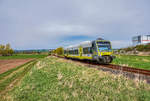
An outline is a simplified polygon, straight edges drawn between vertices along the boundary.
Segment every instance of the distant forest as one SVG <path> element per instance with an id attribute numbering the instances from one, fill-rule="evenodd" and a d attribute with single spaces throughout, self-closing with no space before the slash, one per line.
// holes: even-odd
<path id="1" fill-rule="evenodd" d="M 14 50 L 14 53 L 17 54 L 39 54 L 44 52 L 48 52 L 53 49 L 34 49 L 32 50 Z"/>

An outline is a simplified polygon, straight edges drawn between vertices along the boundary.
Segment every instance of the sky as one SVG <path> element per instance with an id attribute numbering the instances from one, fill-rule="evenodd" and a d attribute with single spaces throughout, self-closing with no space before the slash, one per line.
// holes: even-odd
<path id="1" fill-rule="evenodd" d="M 97 39 L 95 38 L 101 37 L 112 42 L 112 48 L 119 48 L 126 47 L 132 45 L 131 39 L 133 36 L 140 35 L 150 34 L 150 0 L 0 0 L 0 44 L 10 43 L 13 49 L 51 49 L 56 48 L 61 46 L 65 47 L 71 45 L 77 44 L 83 41 L 92 40 Z"/>

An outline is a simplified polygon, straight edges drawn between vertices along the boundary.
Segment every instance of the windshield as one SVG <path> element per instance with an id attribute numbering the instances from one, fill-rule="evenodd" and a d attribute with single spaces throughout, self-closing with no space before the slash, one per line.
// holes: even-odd
<path id="1" fill-rule="evenodd" d="M 99 42 L 97 43 L 98 45 L 98 49 L 101 51 L 111 51 L 111 47 L 110 42 Z"/>
<path id="2" fill-rule="evenodd" d="M 109 45 L 98 45 L 99 50 L 111 50 L 111 46 Z"/>

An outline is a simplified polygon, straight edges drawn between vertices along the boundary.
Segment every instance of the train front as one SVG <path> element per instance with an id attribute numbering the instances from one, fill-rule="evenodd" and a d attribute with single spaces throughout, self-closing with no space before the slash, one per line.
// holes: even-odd
<path id="1" fill-rule="evenodd" d="M 97 61 L 100 63 L 104 64 L 108 64 L 112 62 L 112 61 L 115 57 L 116 56 L 112 56 L 113 52 L 110 41 L 102 40 L 96 40 L 97 51 L 98 53 L 98 57 Z"/>

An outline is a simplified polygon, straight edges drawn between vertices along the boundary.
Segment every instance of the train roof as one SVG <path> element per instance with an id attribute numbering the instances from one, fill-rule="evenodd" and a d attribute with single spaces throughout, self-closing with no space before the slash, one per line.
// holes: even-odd
<path id="1" fill-rule="evenodd" d="M 99 41 L 108 41 L 103 39 L 104 38 L 97 38 L 96 40 L 90 41 L 85 41 L 75 45 L 71 45 L 67 47 L 63 48 L 66 50 L 67 49 L 76 49 L 80 47 L 81 45 L 83 48 L 88 47 L 92 47 L 92 42 Z"/>
<path id="2" fill-rule="evenodd" d="M 81 47 L 79 46 L 86 47 L 92 47 L 92 41 L 85 41 L 83 42 L 79 43 L 81 44 L 71 45 L 70 46 L 63 48 L 66 49 L 75 49 Z"/>
<path id="3" fill-rule="evenodd" d="M 85 47 L 92 47 L 92 41 L 85 41 L 81 43 L 80 42 L 80 46 Z"/>
<path id="4" fill-rule="evenodd" d="M 71 45 L 67 47 L 63 48 L 66 49 L 73 49 L 74 47 L 74 49 L 79 47 L 79 45 L 77 44 L 75 45 Z"/>

